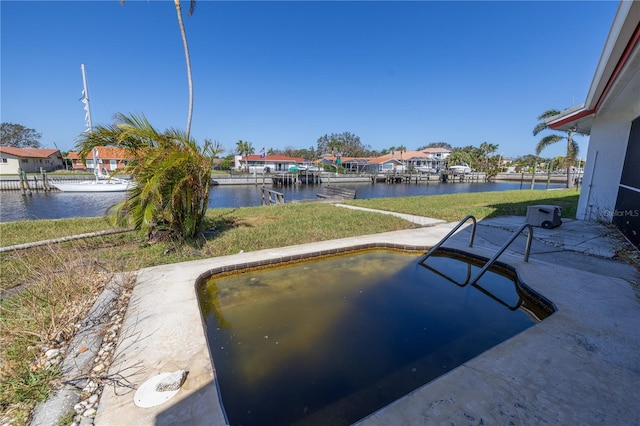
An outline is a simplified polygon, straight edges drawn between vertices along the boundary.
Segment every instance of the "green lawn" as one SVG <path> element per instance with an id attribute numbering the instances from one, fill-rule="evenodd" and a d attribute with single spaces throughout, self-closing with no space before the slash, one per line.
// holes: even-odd
<path id="1" fill-rule="evenodd" d="M 397 212 L 446 220 L 451 222 L 458 221 L 470 214 L 475 216 L 479 220 L 486 218 L 509 215 L 526 215 L 527 206 L 537 204 L 550 204 L 562 206 L 562 216 L 568 218 L 575 218 L 579 194 L 575 189 L 547 191 L 543 190 L 522 190 L 470 193 L 463 193 L 442 195 L 395 198 L 386 198 L 348 201 L 346 204 L 370 208 Z"/>

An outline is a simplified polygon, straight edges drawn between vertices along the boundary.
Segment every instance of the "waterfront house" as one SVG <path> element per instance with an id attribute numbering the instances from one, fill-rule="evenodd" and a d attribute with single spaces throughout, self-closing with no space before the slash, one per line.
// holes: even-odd
<path id="1" fill-rule="evenodd" d="M 427 166 L 434 169 L 443 168 L 446 162 L 447 158 L 451 155 L 452 151 L 448 149 L 439 147 L 435 147 L 431 148 L 427 148 L 420 151 L 428 155 L 428 160 L 432 163 L 427 165 Z"/>
<path id="2" fill-rule="evenodd" d="M 398 160 L 401 162 L 403 170 L 412 171 L 412 170 L 424 172 L 434 172 L 440 169 L 444 168 L 446 158 L 450 155 L 451 151 L 443 148 L 430 148 L 420 151 L 398 150 L 377 158 L 376 161 L 381 159 L 385 161 L 392 159 Z M 380 164 L 380 160 L 375 162 Z"/>
<path id="3" fill-rule="evenodd" d="M 615 224 L 636 247 L 640 247 L 640 174 L 637 169 L 640 162 L 640 1 L 622 1 L 619 5 L 584 104 L 568 109 L 547 120 L 548 127 L 557 130 L 571 131 L 590 135 L 582 188 L 579 199 L 576 217 L 584 220 L 603 221 Z M 569 48 L 573 41 L 567 41 Z"/>
<path id="4" fill-rule="evenodd" d="M 42 171 L 54 171 L 63 168 L 63 157 L 58 149 L 20 148 L 0 146 L 0 174 L 18 174 L 18 170 L 21 169 L 28 173 L 36 173 Z"/>
<path id="5" fill-rule="evenodd" d="M 125 149 L 117 147 L 105 147 L 101 146 L 95 148 L 95 160 L 99 167 L 101 172 L 106 173 L 111 173 L 117 170 L 122 170 L 132 158 Z M 94 159 L 92 155 L 88 156 L 84 162 L 80 157 L 79 153 L 71 151 L 65 158 L 71 162 L 73 170 L 86 171 L 84 170 L 93 171 L 94 169 Z"/>
<path id="6" fill-rule="evenodd" d="M 295 158 L 283 155 L 260 155 L 250 154 L 252 155 L 244 156 L 236 155 L 234 158 L 234 168 L 237 170 L 244 170 L 253 173 L 286 172 L 305 163 L 304 158 Z"/>
<path id="7" fill-rule="evenodd" d="M 399 172 L 403 171 L 403 162 L 399 159 L 393 158 L 389 158 L 386 156 L 376 158 L 372 159 L 366 164 L 366 172 L 371 173 L 388 173 Z"/>
<path id="8" fill-rule="evenodd" d="M 367 164 L 374 158 L 368 157 L 341 157 L 341 164 L 343 168 L 348 172 L 358 173 L 365 172 L 367 168 Z"/>

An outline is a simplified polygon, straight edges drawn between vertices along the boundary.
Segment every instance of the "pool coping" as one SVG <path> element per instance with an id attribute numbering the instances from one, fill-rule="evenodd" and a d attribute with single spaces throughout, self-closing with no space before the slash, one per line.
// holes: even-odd
<path id="1" fill-rule="evenodd" d="M 640 339 L 634 325 L 640 322 L 640 306 L 630 286 L 623 280 L 538 261 L 533 256 L 529 263 L 508 252 L 503 255 L 529 286 L 551 300 L 558 309 L 550 318 L 484 353 L 360 421 L 361 425 L 416 424 L 448 422 L 465 423 L 482 420 L 486 423 L 592 423 L 596 418 L 610 424 L 634 424 L 640 421 L 640 411 L 634 404 L 640 397 L 640 361 L 639 357 Z M 136 387 L 158 374 L 182 369 L 190 371 L 183 386 L 172 399 L 157 407 L 139 408 L 133 402 L 134 390 L 121 387 L 104 387 L 94 424 L 196 424 L 227 425 L 218 395 L 214 372 L 196 296 L 196 281 L 214 271 L 260 266 L 307 257 L 312 254 L 330 254 L 355 247 L 397 245 L 409 248 L 433 246 L 456 224 L 439 224 L 429 227 L 300 245 L 142 269 L 139 273 L 109 375 L 123 377 Z M 468 250 L 464 236 L 446 245 L 489 258 L 492 251 L 480 247 Z"/>

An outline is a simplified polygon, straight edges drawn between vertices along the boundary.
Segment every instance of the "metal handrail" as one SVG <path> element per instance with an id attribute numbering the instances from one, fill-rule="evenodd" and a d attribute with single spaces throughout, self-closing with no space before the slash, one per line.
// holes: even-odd
<path id="1" fill-rule="evenodd" d="M 512 311 L 518 310 L 524 301 L 516 284 L 515 288 L 518 295 L 518 301 L 513 307 L 486 289 L 476 282 L 471 282 L 471 271 L 472 267 L 471 263 L 467 263 L 467 274 L 464 282 L 459 282 L 446 274 L 437 270 L 436 268 L 425 263 L 418 264 L 458 287 L 465 287 L 471 283 L 471 285 L 473 287 L 479 290 L 480 292 Z"/>
<path id="2" fill-rule="evenodd" d="M 527 240 L 525 248 L 524 261 L 528 262 L 530 250 L 531 245 L 533 236 L 533 227 L 529 224 L 523 224 L 509 239 L 491 259 L 487 261 L 478 274 L 471 282 L 472 285 L 475 284 L 488 269 L 506 249 L 520 234 L 527 227 L 529 231 L 527 236 Z"/>
<path id="3" fill-rule="evenodd" d="M 460 221 L 451 231 L 434 246 L 424 255 L 418 260 L 418 263 L 422 263 L 449 238 L 465 223 L 470 219 L 472 219 L 473 224 L 469 243 L 469 247 L 473 247 L 474 240 L 476 228 L 476 218 L 472 215 L 468 215 Z"/>
<path id="4" fill-rule="evenodd" d="M 468 285 L 472 276 L 471 273 L 472 268 L 470 263 L 467 263 L 467 272 L 465 281 L 461 283 L 450 277 L 444 273 L 439 271 L 432 266 L 428 265 L 424 263 L 419 263 L 419 265 L 429 270 L 435 274 L 460 287 L 464 287 Z"/>

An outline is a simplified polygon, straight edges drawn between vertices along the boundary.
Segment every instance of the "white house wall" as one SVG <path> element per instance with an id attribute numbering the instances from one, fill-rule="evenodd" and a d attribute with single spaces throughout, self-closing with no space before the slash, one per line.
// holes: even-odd
<path id="1" fill-rule="evenodd" d="M 2 153 L 0 161 L 0 173 L 5 174 L 18 174 L 19 169 L 21 169 L 27 173 L 39 173 L 41 168 L 45 171 L 53 171 L 63 167 L 62 162 L 56 155 L 46 158 L 34 158 L 26 157 L 24 158 L 15 156 L 11 154 Z"/>
<path id="2" fill-rule="evenodd" d="M 0 174 L 17 174 L 19 167 L 20 163 L 20 159 L 12 155 L 3 153 L 0 160 Z"/>
<path id="3" fill-rule="evenodd" d="M 624 116 L 595 116 L 592 124 L 583 182 L 576 215 L 577 219 L 611 222 L 613 217 L 629 135 L 631 126 L 631 122 Z"/>

